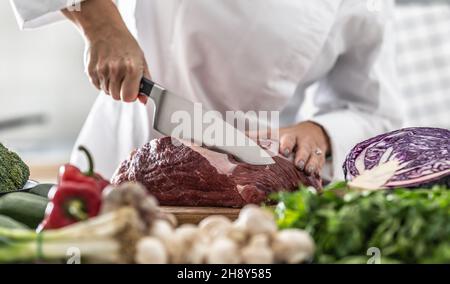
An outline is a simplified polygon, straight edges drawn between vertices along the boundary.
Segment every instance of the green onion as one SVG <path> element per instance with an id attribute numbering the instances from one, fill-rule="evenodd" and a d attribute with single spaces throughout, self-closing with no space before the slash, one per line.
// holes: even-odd
<path id="1" fill-rule="evenodd" d="M 45 231 L 41 233 L 37 233 L 31 230 L 0 228 L 0 263 L 5 263 L 44 260 L 60 260 L 66 258 L 69 248 L 77 248 L 80 252 L 83 259 L 99 262 L 117 263 L 130 262 L 134 259 L 134 244 L 142 237 L 143 227 L 138 217 L 136 210 L 130 207 L 125 207 L 115 211 L 111 212 L 86 221 L 77 223 L 61 229 Z"/>

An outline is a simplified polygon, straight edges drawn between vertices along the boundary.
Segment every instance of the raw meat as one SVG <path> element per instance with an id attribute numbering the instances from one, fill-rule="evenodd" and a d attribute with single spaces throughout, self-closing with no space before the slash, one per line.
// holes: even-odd
<path id="1" fill-rule="evenodd" d="M 309 177 L 297 170 L 291 161 L 279 156 L 274 157 L 276 164 L 267 166 L 255 166 L 239 162 L 231 156 L 209 150 L 201 147 L 179 143 L 173 143 L 171 136 L 151 141 L 138 150 L 134 151 L 128 159 L 121 164 L 113 178 L 112 183 L 119 184 L 130 181 L 142 183 L 159 201 L 161 205 L 196 206 L 241 207 L 250 203 L 259 204 L 267 200 L 269 194 L 282 190 L 292 191 L 298 189 L 299 184 L 321 188 L 321 180 L 317 177 Z"/>

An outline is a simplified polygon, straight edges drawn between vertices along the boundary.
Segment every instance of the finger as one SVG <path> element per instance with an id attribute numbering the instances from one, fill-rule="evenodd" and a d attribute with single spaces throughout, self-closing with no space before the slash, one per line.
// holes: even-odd
<path id="1" fill-rule="evenodd" d="M 138 97 L 139 93 L 139 86 L 141 78 L 142 77 L 136 74 L 129 74 L 127 75 L 126 75 L 122 83 L 120 94 L 120 97 L 122 101 L 127 102 L 131 102 L 135 101 Z"/>
<path id="2" fill-rule="evenodd" d="M 144 95 L 138 95 L 138 99 L 140 102 L 141 103 L 145 105 L 148 103 L 148 97 Z M 151 79 L 151 75 L 148 69 L 147 64 L 145 64 L 144 73 L 143 77 Z"/>
<path id="3" fill-rule="evenodd" d="M 308 144 L 304 143 L 301 143 L 297 145 L 297 149 L 295 159 L 295 164 L 299 170 L 304 171 L 305 169 L 306 164 L 309 159 L 311 152 L 311 148 Z"/>
<path id="4" fill-rule="evenodd" d="M 323 166 L 325 163 L 325 157 L 319 147 L 316 147 L 312 152 L 308 160 L 305 168 L 305 172 L 310 175 L 316 174 L 320 174 L 321 169 L 322 171 Z"/>
<path id="5" fill-rule="evenodd" d="M 106 94 L 110 94 L 109 89 L 109 66 L 105 64 L 99 64 L 97 67 L 97 72 L 99 79 L 100 83 L 100 87 Z"/>
<path id="6" fill-rule="evenodd" d="M 281 136 L 280 141 L 280 145 L 279 149 L 280 153 L 284 155 L 285 157 L 289 157 L 294 150 L 294 148 L 297 142 L 296 136 L 289 134 L 285 134 Z"/>
<path id="7" fill-rule="evenodd" d="M 97 73 L 97 69 L 96 68 L 97 62 L 93 60 L 90 51 L 90 49 L 86 49 L 85 52 L 85 65 L 86 67 L 85 72 L 88 76 L 91 83 L 99 90 L 101 90 L 100 81 Z"/>
<path id="8" fill-rule="evenodd" d="M 326 151 L 322 150 L 323 149 L 326 147 L 320 147 L 316 149 L 321 153 L 316 153 L 314 154 L 319 156 L 318 160 L 319 162 L 318 166 L 318 170 L 317 173 L 321 173 L 320 172 L 323 168 L 326 162 Z"/>
<path id="9" fill-rule="evenodd" d="M 98 90 L 101 90 L 101 86 L 99 78 L 96 72 L 94 71 L 90 71 L 89 69 L 88 73 L 90 81 Z"/>
<path id="10" fill-rule="evenodd" d="M 108 89 L 112 97 L 117 100 L 120 100 L 121 96 L 120 94 L 122 82 L 124 78 L 125 74 L 124 67 L 119 63 L 111 63 L 110 68 L 110 76 L 109 85 Z"/>
<path id="11" fill-rule="evenodd" d="M 266 129 L 264 130 L 258 130 L 246 131 L 246 135 L 250 138 L 257 140 L 261 139 L 268 140 L 266 139 L 271 139 L 271 135 L 272 131 L 271 129 Z"/>
<path id="12" fill-rule="evenodd" d="M 109 85 L 108 89 L 110 93 L 111 96 L 116 100 L 120 100 L 121 98 L 120 91 L 121 93 L 121 86 L 123 78 L 124 77 L 117 77 L 115 78 L 114 78 L 109 81 Z"/>
<path id="13" fill-rule="evenodd" d="M 146 105 L 148 102 L 148 97 L 147 97 L 143 95 L 139 95 L 138 98 L 138 99 L 142 104 Z"/>
<path id="14" fill-rule="evenodd" d="M 136 100 L 138 96 L 139 92 L 140 81 L 141 81 L 144 71 L 138 69 L 131 64 L 133 63 L 128 63 L 127 66 L 127 72 L 125 77 L 122 83 L 120 95 L 121 99 L 125 102 L 132 102 Z"/>
<path id="15" fill-rule="evenodd" d="M 275 135 L 275 133 L 278 133 L 278 129 L 274 129 L 268 128 L 266 129 L 258 130 L 258 139 L 264 140 L 268 140 L 270 139 L 274 140 L 278 140 L 279 136 Z"/>
<path id="16" fill-rule="evenodd" d="M 258 131 L 246 131 L 245 133 L 249 138 L 256 139 L 258 138 Z"/>
<path id="17" fill-rule="evenodd" d="M 109 78 L 101 76 L 100 78 L 100 82 L 101 88 L 107 95 L 111 95 L 110 92 L 109 88 L 110 84 Z M 115 99 L 117 98 L 112 97 Z"/>

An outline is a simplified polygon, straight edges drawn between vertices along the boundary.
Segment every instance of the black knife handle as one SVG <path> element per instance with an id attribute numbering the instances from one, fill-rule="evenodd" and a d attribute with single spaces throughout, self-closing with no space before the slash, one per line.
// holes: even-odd
<path id="1" fill-rule="evenodd" d="M 139 94 L 144 95 L 148 97 L 150 97 L 151 92 L 155 84 L 154 82 L 144 77 L 143 77 L 140 83 Z"/>

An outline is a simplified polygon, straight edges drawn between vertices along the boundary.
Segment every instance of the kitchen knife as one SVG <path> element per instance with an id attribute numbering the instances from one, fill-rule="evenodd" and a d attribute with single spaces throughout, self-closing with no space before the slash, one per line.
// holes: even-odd
<path id="1" fill-rule="evenodd" d="M 210 148 L 213 150 L 230 154 L 239 160 L 254 165 L 265 165 L 274 164 L 274 161 L 268 152 L 263 149 L 255 142 L 242 132 L 237 129 L 217 116 L 212 119 L 210 123 L 205 123 L 202 116 L 208 111 L 190 101 L 168 91 L 161 86 L 148 79 L 142 78 L 140 86 L 139 94 L 150 98 L 154 105 L 154 114 L 153 125 L 154 129 L 165 135 L 185 140 L 192 141 L 197 144 Z M 233 140 L 222 143 L 216 143 L 215 139 L 203 135 L 204 130 L 209 129 L 218 129 L 222 132 L 225 142 L 232 134 Z M 176 119 L 183 117 L 189 119 L 189 123 L 193 131 L 179 131 L 180 122 Z M 200 115 L 200 121 L 196 120 Z"/>

